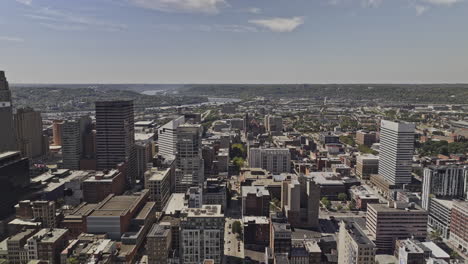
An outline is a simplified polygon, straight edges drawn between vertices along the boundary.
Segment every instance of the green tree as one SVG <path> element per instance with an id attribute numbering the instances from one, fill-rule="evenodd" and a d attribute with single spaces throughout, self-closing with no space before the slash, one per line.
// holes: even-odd
<path id="1" fill-rule="evenodd" d="M 356 207 L 356 202 L 353 200 L 351 200 L 348 205 L 348 209 L 351 210 L 355 209 Z"/>
<path id="2" fill-rule="evenodd" d="M 238 171 L 243 167 L 245 161 L 244 160 L 242 157 L 236 157 L 233 159 L 233 163 Z"/>
<path id="3" fill-rule="evenodd" d="M 328 209 L 330 208 L 331 204 L 331 203 L 328 199 L 327 197 L 323 197 L 321 200 L 321 202 L 323 205 L 324 206 Z"/>
<path id="4" fill-rule="evenodd" d="M 233 144 L 230 149 L 230 157 L 233 159 L 237 157 L 244 158 L 246 156 L 246 152 L 245 148 L 243 144 Z"/>
<path id="5" fill-rule="evenodd" d="M 242 226 L 240 221 L 234 221 L 232 225 L 232 233 L 238 234 L 240 236 L 242 233 Z"/>
<path id="6" fill-rule="evenodd" d="M 67 264 L 79 264 L 79 263 L 78 259 L 74 258 L 75 257 L 71 257 L 67 259 Z"/>
<path id="7" fill-rule="evenodd" d="M 346 193 L 339 193 L 338 195 L 338 199 L 342 201 L 346 201 L 347 199 L 348 198 Z"/>
<path id="8" fill-rule="evenodd" d="M 378 152 L 374 150 L 373 150 L 367 146 L 365 145 L 359 145 L 358 148 L 359 151 L 366 154 L 374 154 L 374 155 L 378 154 Z"/>
<path id="9" fill-rule="evenodd" d="M 336 209 L 338 210 L 336 211 L 340 211 L 344 208 L 343 207 L 342 205 L 337 205 Z"/>

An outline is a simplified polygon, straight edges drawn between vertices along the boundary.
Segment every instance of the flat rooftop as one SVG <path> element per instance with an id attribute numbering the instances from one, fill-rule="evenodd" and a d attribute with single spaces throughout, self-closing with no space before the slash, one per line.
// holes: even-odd
<path id="1" fill-rule="evenodd" d="M 184 208 L 182 212 L 183 213 L 187 214 L 187 217 L 193 217 L 191 218 L 200 217 L 224 217 L 224 214 L 221 213 L 221 205 L 202 205 L 202 207 L 200 208 Z"/>
<path id="2" fill-rule="evenodd" d="M 269 224 L 269 218 L 264 216 L 244 216 L 243 218 L 243 222 L 246 223 L 251 222 L 255 222 L 257 224 Z"/>
<path id="3" fill-rule="evenodd" d="M 32 237 L 40 237 L 41 242 L 46 243 L 53 243 L 64 236 L 68 231 L 67 229 L 61 229 L 55 228 L 51 229 L 47 228 L 45 228 L 40 230 Z"/>
<path id="4" fill-rule="evenodd" d="M 170 198 L 169 201 L 163 211 L 164 211 L 166 215 L 173 215 L 178 211 L 182 210 L 184 207 L 184 200 L 185 194 L 183 193 L 173 193 Z"/>
<path id="5" fill-rule="evenodd" d="M 248 194 L 255 194 L 258 196 L 256 197 L 266 196 L 270 195 L 269 191 L 263 186 L 242 186 L 242 197 L 247 197 Z"/>
<path id="6" fill-rule="evenodd" d="M 89 215 L 94 217 L 99 216 L 119 216 L 123 215 L 139 200 L 140 196 L 126 195 L 121 196 L 114 196 L 107 200 L 99 204 L 98 207 Z"/>

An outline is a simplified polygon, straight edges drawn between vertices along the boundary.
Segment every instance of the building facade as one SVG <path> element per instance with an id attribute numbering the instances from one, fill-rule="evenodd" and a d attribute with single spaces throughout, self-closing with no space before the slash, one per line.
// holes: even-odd
<path id="1" fill-rule="evenodd" d="M 175 191 L 179 193 L 185 193 L 189 187 L 196 186 L 202 186 L 204 181 L 204 162 L 202 156 L 202 139 L 203 127 L 198 124 L 184 124 L 177 127 L 176 170 L 176 174 Z"/>
<path id="2" fill-rule="evenodd" d="M 96 140 L 97 162 L 97 168 L 100 170 L 111 169 L 115 168 L 117 164 L 124 162 L 128 163 L 127 183 L 131 185 L 135 182 L 135 174 L 132 170 L 136 164 L 131 164 L 134 159 L 134 118 L 133 101 L 101 101 L 96 103 Z"/>
<path id="3" fill-rule="evenodd" d="M 269 171 L 274 174 L 287 173 L 291 172 L 290 171 L 291 155 L 289 149 L 283 148 L 251 148 L 249 152 L 249 166 L 252 168 L 261 168 Z"/>
<path id="4" fill-rule="evenodd" d="M 411 123 L 394 122 L 385 120 L 381 120 L 381 125 L 379 167 L 379 174 L 388 182 L 393 185 L 407 184 L 411 182 L 411 178 L 412 160 L 414 148 L 414 137 L 415 125 Z"/>
<path id="5" fill-rule="evenodd" d="M 367 209 L 366 226 L 370 233 L 371 238 L 374 242 L 379 253 L 391 253 L 394 251 L 395 241 L 399 239 L 404 239 L 413 237 L 414 239 L 425 240 L 427 235 L 427 222 L 428 218 L 427 213 L 425 210 L 404 203 L 390 202 L 389 205 L 381 204 L 369 204 Z"/>
<path id="6" fill-rule="evenodd" d="M 13 151 L 17 150 L 17 141 L 14 128 L 13 117 L 13 110 L 11 98 L 11 92 L 9 89 L 9 85 L 5 75 L 4 71 L 0 71 L 0 121 L 2 125 L 2 129 L 0 131 L 0 152 Z"/>
<path id="7" fill-rule="evenodd" d="M 452 166 L 431 166 L 424 169 L 422 195 L 422 207 L 427 210 L 430 208 L 430 197 L 434 197 L 446 199 L 460 199 L 464 200 L 468 199 L 468 166 L 450 165 Z"/>
<path id="8" fill-rule="evenodd" d="M 221 264 L 222 262 L 224 249 L 224 235 L 225 223 L 224 214 L 221 213 L 221 205 L 203 205 L 202 208 L 185 208 L 181 213 L 180 245 L 181 263 L 184 264 L 198 264 L 207 259 L 212 259 L 215 264 Z"/>
<path id="9" fill-rule="evenodd" d="M 371 264 L 375 263 L 375 258 L 376 250 L 375 245 L 366 235 L 359 226 L 358 224 L 352 221 L 342 221 L 340 224 L 338 244 L 338 264 Z"/>
<path id="10" fill-rule="evenodd" d="M 18 109 L 14 119 L 15 121 L 15 127 L 16 135 L 18 142 L 18 146 L 23 156 L 31 158 L 37 158 L 42 156 L 46 154 L 46 150 L 44 149 L 42 129 L 42 120 L 41 113 L 37 112 L 30 108 L 25 108 L 21 109 Z"/>

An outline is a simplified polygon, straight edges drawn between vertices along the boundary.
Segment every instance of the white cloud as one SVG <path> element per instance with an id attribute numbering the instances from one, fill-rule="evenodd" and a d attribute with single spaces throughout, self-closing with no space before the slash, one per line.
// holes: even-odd
<path id="1" fill-rule="evenodd" d="M 242 25 L 232 24 L 213 24 L 215 25 L 201 24 L 196 25 L 190 24 L 160 24 L 155 26 L 155 29 L 159 31 L 171 31 L 178 32 L 186 30 L 192 31 L 213 32 L 227 32 L 240 33 L 255 32 L 259 32 L 255 27 Z"/>
<path id="2" fill-rule="evenodd" d="M 458 3 L 464 1 L 462 0 L 421 0 L 427 3 L 428 3 L 436 5 L 450 5 Z"/>
<path id="3" fill-rule="evenodd" d="M 16 37 L 4 36 L 0 36 L 0 41 L 15 42 L 24 42 L 24 39 Z"/>
<path id="4" fill-rule="evenodd" d="M 416 13 L 416 15 L 419 16 L 423 15 L 425 12 L 429 10 L 429 7 L 428 6 L 420 5 L 416 5 L 414 6 Z"/>
<path id="5" fill-rule="evenodd" d="M 361 3 L 363 7 L 378 7 L 382 2 L 382 0 L 362 0 L 362 2 Z"/>
<path id="6" fill-rule="evenodd" d="M 137 6 L 145 8 L 153 9 L 168 12 L 196 13 L 202 13 L 215 14 L 219 12 L 219 8 L 227 6 L 227 2 L 224 0 L 128 0 Z"/>
<path id="7" fill-rule="evenodd" d="M 55 9 L 49 8 L 40 8 L 25 16 L 32 19 L 37 20 L 42 22 L 39 24 L 48 28 L 58 30 L 73 31 L 89 29 L 101 30 L 110 31 L 117 31 L 122 30 L 128 27 L 124 24 L 116 23 L 103 20 L 92 17 L 83 16 Z"/>
<path id="8" fill-rule="evenodd" d="M 290 18 L 279 18 L 261 19 L 249 20 L 249 22 L 258 26 L 263 27 L 270 30 L 274 32 L 289 32 L 293 31 L 298 27 L 303 24 L 304 24 L 305 20 L 304 17 L 294 17 Z"/>
<path id="9" fill-rule="evenodd" d="M 31 5 L 32 4 L 32 0 L 15 0 L 18 2 L 25 5 Z"/>
<path id="10" fill-rule="evenodd" d="M 78 25 L 63 24 L 41 23 L 39 24 L 50 29 L 61 31 L 81 31 L 86 29 L 86 27 Z"/>
<path id="11" fill-rule="evenodd" d="M 261 9 L 256 7 L 251 7 L 253 8 L 249 8 L 248 7 L 247 12 L 254 14 L 258 14 L 262 13 L 262 10 Z"/>

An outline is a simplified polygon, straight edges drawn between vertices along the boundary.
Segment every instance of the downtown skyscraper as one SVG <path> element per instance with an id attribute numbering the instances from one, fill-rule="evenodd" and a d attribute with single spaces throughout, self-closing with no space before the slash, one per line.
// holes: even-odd
<path id="1" fill-rule="evenodd" d="M 114 169 L 118 163 L 127 162 L 127 183 L 133 184 L 135 180 L 135 175 L 133 172 L 135 158 L 134 147 L 134 116 L 133 101 L 124 100 L 118 101 L 100 101 L 96 102 L 96 138 L 97 166 L 98 170 Z"/>
<path id="2" fill-rule="evenodd" d="M 379 170 L 379 174 L 389 183 L 393 185 L 399 185 L 411 183 L 412 160 L 414 148 L 414 137 L 415 125 L 411 123 L 396 122 L 384 120 L 381 121 L 380 147 Z"/>
<path id="3" fill-rule="evenodd" d="M 5 76 L 4 71 L 0 71 L 0 122 L 2 127 L 0 130 L 0 153 L 7 151 L 17 150 L 17 142 L 14 128 L 13 115 L 11 100 L 11 92 L 9 89 L 9 85 Z"/>

